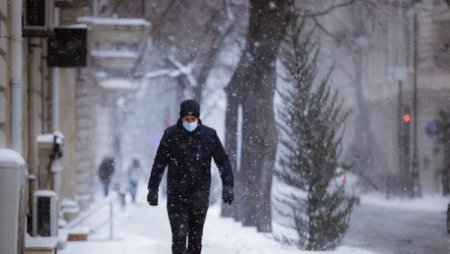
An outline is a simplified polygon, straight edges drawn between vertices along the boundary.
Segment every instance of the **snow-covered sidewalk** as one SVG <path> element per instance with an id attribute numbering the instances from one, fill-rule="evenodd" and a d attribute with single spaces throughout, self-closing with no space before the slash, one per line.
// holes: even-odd
<path id="1" fill-rule="evenodd" d="M 124 254 L 128 253 L 139 254 L 167 254 L 171 253 L 170 245 L 171 237 L 169 223 L 165 206 L 165 200 L 160 200 L 160 205 L 156 207 L 151 207 L 146 204 L 145 190 L 141 190 L 137 203 L 133 204 L 128 203 L 125 211 L 118 211 L 116 214 L 114 228 L 114 240 L 108 240 L 108 226 L 94 234 L 89 236 L 88 241 L 82 242 L 69 242 L 64 249 L 58 252 L 61 254 L 78 254 L 117 253 Z M 220 218 L 220 206 L 216 205 L 210 208 L 206 221 L 203 239 L 203 249 L 202 253 L 209 254 L 233 254 L 237 253 L 248 254 L 282 254 L 305 253 L 350 254 L 354 253 L 363 254 L 374 254 L 374 252 L 347 246 L 343 246 L 334 251 L 318 252 L 299 251 L 298 249 L 291 247 L 283 246 L 278 242 L 274 240 L 270 234 L 263 234 L 257 233 L 255 228 L 244 227 L 230 219 Z"/>

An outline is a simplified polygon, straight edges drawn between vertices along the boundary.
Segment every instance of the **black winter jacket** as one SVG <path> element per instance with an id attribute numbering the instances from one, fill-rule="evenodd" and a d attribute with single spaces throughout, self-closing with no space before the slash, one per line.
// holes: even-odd
<path id="1" fill-rule="evenodd" d="M 198 127 L 192 132 L 188 132 L 182 125 L 181 119 L 179 119 L 177 124 L 166 129 L 162 138 L 155 157 L 148 185 L 148 190 L 157 192 L 166 166 L 168 165 L 167 190 L 169 196 L 174 195 L 185 197 L 200 196 L 204 197 L 209 195 L 211 180 L 211 160 L 213 158 L 219 170 L 223 185 L 224 190 L 232 190 L 233 186 L 233 175 L 229 159 L 217 135 L 215 130 L 204 125 L 198 119 Z"/>
<path id="2" fill-rule="evenodd" d="M 99 177 L 102 182 L 110 182 L 113 174 L 114 174 L 114 167 L 115 169 L 114 163 L 114 159 L 111 157 L 105 157 L 99 167 L 98 174 Z"/>

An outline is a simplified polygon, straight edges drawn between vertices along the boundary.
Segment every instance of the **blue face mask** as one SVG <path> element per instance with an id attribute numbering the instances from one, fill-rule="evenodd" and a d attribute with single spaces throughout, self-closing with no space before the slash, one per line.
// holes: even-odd
<path id="1" fill-rule="evenodd" d="M 194 131 L 197 127 L 198 125 L 198 121 L 197 121 L 190 123 L 189 123 L 185 121 L 183 121 L 183 126 L 186 130 L 190 132 Z"/>

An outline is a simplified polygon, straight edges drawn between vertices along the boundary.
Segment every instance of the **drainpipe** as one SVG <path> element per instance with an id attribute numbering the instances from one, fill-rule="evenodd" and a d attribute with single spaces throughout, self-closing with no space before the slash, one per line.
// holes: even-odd
<path id="1" fill-rule="evenodd" d="M 52 102 L 53 100 L 52 107 L 52 120 L 53 132 L 59 132 L 60 130 L 60 69 L 56 67 L 55 66 L 52 70 L 52 96 L 53 94 Z M 60 8 L 55 8 L 54 11 L 54 21 L 53 23 L 55 27 L 59 25 L 60 12 Z"/>
<path id="2" fill-rule="evenodd" d="M 40 85 L 39 69 L 41 65 L 40 63 L 42 51 L 42 44 L 40 39 L 33 38 L 29 40 L 30 58 L 28 63 L 29 77 L 29 92 L 28 117 L 29 121 L 28 136 L 28 161 L 27 159 L 29 173 L 31 177 L 29 179 L 29 209 L 32 210 L 33 194 L 39 187 L 38 179 L 38 151 L 37 136 L 39 131 L 38 128 L 38 88 Z"/>
<path id="3" fill-rule="evenodd" d="M 60 122 L 61 124 L 60 117 L 61 117 L 60 112 L 60 93 L 61 73 L 59 67 L 54 67 L 51 69 L 52 75 L 52 121 L 53 135 L 60 131 Z M 61 163 L 60 158 L 53 158 L 51 166 L 52 175 L 53 179 L 53 184 L 52 189 L 56 192 L 58 196 L 60 196 L 61 190 Z M 59 25 L 60 9 L 55 7 L 53 10 L 53 21 L 52 23 L 53 27 L 57 27 Z"/>
<path id="4" fill-rule="evenodd" d="M 10 60 L 11 74 L 11 97 L 12 95 L 11 117 L 12 149 L 21 154 L 22 154 L 22 99 L 22 37 L 22 1 L 10 1 L 10 11 L 11 15 L 10 32 L 9 38 L 11 39 L 11 56 Z"/>
<path id="5" fill-rule="evenodd" d="M 53 133 L 55 134 L 60 131 L 60 68 L 54 66 L 52 69 L 52 121 Z M 60 158 L 55 158 L 52 162 L 52 169 L 56 169 L 53 173 L 53 188 L 56 193 L 60 196 L 61 188 L 61 173 L 60 171 L 61 167 L 61 163 Z M 54 8 L 53 13 L 54 20 L 53 21 L 53 26 L 56 27 L 59 25 L 60 13 L 60 8 Z"/>
<path id="6" fill-rule="evenodd" d="M 98 0 L 93 0 L 93 1 L 92 5 L 93 3 L 92 10 L 92 15 L 93 17 L 97 17 L 98 11 Z"/>

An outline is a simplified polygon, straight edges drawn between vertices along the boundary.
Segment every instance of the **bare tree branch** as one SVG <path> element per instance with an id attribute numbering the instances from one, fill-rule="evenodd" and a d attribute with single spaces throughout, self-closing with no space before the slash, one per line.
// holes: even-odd
<path id="1" fill-rule="evenodd" d="M 169 13 L 175 4 L 176 2 L 176 0 L 171 0 L 167 6 L 164 10 L 159 17 L 152 20 L 152 29 L 151 34 L 158 32 L 161 27 L 169 17 L 168 13 Z"/>
<path id="2" fill-rule="evenodd" d="M 339 8 L 345 7 L 354 4 L 355 2 L 362 1 L 364 0 L 349 0 L 342 2 L 342 3 L 331 6 L 324 10 L 317 12 L 315 12 L 305 11 L 308 12 L 300 16 L 303 17 L 307 18 L 310 17 L 316 17 L 325 15 Z"/>
<path id="3" fill-rule="evenodd" d="M 352 82 L 356 82 L 354 75 L 352 75 L 348 69 L 347 69 L 345 65 L 341 64 L 343 63 L 339 61 L 336 63 L 335 63 L 347 78 Z"/>
<path id="4" fill-rule="evenodd" d="M 236 23 L 232 23 L 234 24 L 229 25 L 224 33 L 220 35 L 216 35 L 211 44 L 211 46 L 206 55 L 206 58 L 202 66 L 199 74 L 197 80 L 198 86 L 194 88 L 194 92 L 196 96 L 196 98 L 201 99 L 202 91 L 205 84 L 208 76 L 217 57 L 218 56 L 226 38 L 232 31 Z"/>
<path id="5" fill-rule="evenodd" d="M 175 0 L 171 0 L 167 6 L 163 11 L 161 14 L 155 21 L 151 21 L 152 23 L 151 29 L 148 32 L 147 40 L 144 43 L 140 51 L 141 51 L 135 64 L 132 69 L 133 74 L 137 70 L 138 66 L 141 66 L 146 56 L 149 44 L 151 40 L 150 38 L 150 34 L 153 34 L 157 32 L 162 26 L 165 22 L 169 15 L 168 14 L 177 1 Z M 151 19 L 147 17 L 148 21 L 149 20 Z"/>
<path id="6" fill-rule="evenodd" d="M 332 38 L 337 42 L 338 42 L 338 40 L 335 35 L 326 29 L 318 20 L 316 16 L 311 16 L 312 19 L 317 27 L 322 31 L 328 36 Z"/>

